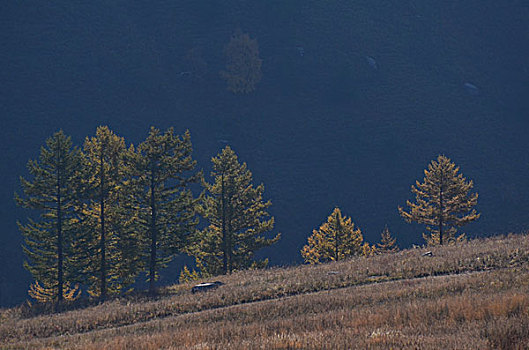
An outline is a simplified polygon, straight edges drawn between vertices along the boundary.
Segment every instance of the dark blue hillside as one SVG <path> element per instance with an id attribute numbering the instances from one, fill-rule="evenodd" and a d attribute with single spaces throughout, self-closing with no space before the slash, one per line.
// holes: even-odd
<path id="1" fill-rule="evenodd" d="M 172 125 L 180 132 L 190 129 L 199 165 L 209 172 L 210 160 L 227 142 L 251 168 L 256 181 L 264 183 L 282 240 L 266 252 L 273 264 L 300 263 L 299 251 L 313 228 L 317 228 L 336 205 L 362 229 L 367 240 L 375 243 L 386 223 L 402 247 L 421 242 L 422 227 L 402 222 L 396 208 L 411 199 L 410 186 L 421 177 L 424 167 L 441 152 L 451 158 L 476 185 L 482 219 L 463 230 L 474 236 L 527 229 L 529 222 L 529 4 L 524 1 L 389 1 L 385 0 L 331 1 L 272 0 L 261 2 L 211 0 L 207 2 L 166 0 L 155 2 L 108 1 L 4 2 L 0 5 L 0 146 L 2 179 L 0 213 L 3 222 L 0 276 L 0 305 L 23 301 L 30 276 L 21 268 L 23 260 L 16 220 L 24 220 L 27 213 L 15 207 L 12 198 L 28 159 L 37 157 L 44 140 L 60 127 L 81 146 L 84 137 L 92 135 L 98 125 L 105 124 L 132 143 L 142 142 L 151 124 L 163 129 Z M 263 66 L 263 78 L 253 93 L 243 96 L 228 92 L 218 72 L 224 68 L 223 48 L 232 34 L 239 30 L 258 40 Z M 164 279 L 175 279 L 179 271 L 168 271 Z"/>

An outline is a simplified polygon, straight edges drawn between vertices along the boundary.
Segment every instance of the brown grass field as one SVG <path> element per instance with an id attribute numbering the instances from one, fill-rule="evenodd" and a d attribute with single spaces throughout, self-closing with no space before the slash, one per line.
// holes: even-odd
<path id="1" fill-rule="evenodd" d="M 510 235 L 486 239 L 478 239 L 452 246 L 410 249 L 393 254 L 380 255 L 368 258 L 360 257 L 345 261 L 314 266 L 302 266 L 240 272 L 216 278 L 226 284 L 216 290 L 194 294 L 190 292 L 191 284 L 181 284 L 164 289 L 161 296 L 155 299 L 137 296 L 112 300 L 105 303 L 58 313 L 29 312 L 25 307 L 0 310 L 0 348 L 165 349 L 439 349 L 529 349 L 529 235 Z M 422 256 L 426 250 L 431 250 L 434 256 Z"/>

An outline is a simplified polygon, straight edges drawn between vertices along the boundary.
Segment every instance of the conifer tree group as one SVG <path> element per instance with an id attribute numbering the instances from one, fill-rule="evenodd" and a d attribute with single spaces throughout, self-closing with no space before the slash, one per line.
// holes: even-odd
<path id="1" fill-rule="evenodd" d="M 412 191 L 416 196 L 416 203 L 408 202 L 409 212 L 398 206 L 399 214 L 408 222 L 415 222 L 426 225 L 429 234 L 423 234 L 424 239 L 428 245 L 441 245 L 445 243 L 454 243 L 464 240 L 464 234 L 456 236 L 457 228 L 477 220 L 480 216 L 473 207 L 477 204 L 478 193 L 470 193 L 474 183 L 465 179 L 459 172 L 459 168 L 447 157 L 440 155 L 436 160 L 432 161 L 424 172 L 425 176 L 423 184 L 416 180 L 416 185 L 412 187 Z M 382 230 L 380 243 L 374 245 L 364 242 L 360 229 L 356 229 L 351 219 L 343 216 L 339 208 L 335 208 L 327 220 L 318 230 L 314 230 L 312 235 L 308 237 L 308 242 L 300 252 L 306 263 L 314 264 L 329 261 L 337 261 L 350 256 L 359 255 L 370 256 L 383 253 L 389 253 L 398 251 L 398 247 L 387 226 Z"/>
<path id="2" fill-rule="evenodd" d="M 317 264 L 330 261 L 337 261 L 345 259 L 349 257 L 362 255 L 367 257 L 382 253 L 394 252 L 398 250 L 396 243 L 396 239 L 392 237 L 386 225 L 381 235 L 381 242 L 377 245 L 372 245 L 364 241 L 360 228 L 356 227 L 351 218 L 344 216 L 339 208 L 335 208 L 328 218 L 326 222 L 322 224 L 318 230 L 313 230 L 313 234 L 308 237 L 308 242 L 300 252 L 306 263 Z"/>
<path id="3" fill-rule="evenodd" d="M 35 281 L 29 288 L 29 295 L 37 301 L 59 303 L 78 298 L 83 288 L 93 297 L 103 301 L 109 296 L 120 295 L 131 290 L 139 275 L 144 273 L 149 283 L 149 294 L 156 295 L 156 282 L 160 272 L 176 255 L 184 253 L 194 257 L 199 272 L 183 268 L 181 281 L 207 276 L 231 273 L 236 270 L 265 267 L 269 260 L 255 260 L 255 252 L 279 241 L 280 233 L 269 239 L 275 220 L 268 212 L 271 202 L 263 199 L 264 184 L 254 185 L 247 163 L 240 163 L 234 151 L 228 145 L 212 159 L 211 183 L 205 180 L 202 171 L 197 171 L 189 131 L 177 136 L 172 128 L 162 132 L 152 126 L 146 139 L 137 146 L 127 145 L 124 139 L 105 126 L 100 126 L 93 137 L 87 137 L 82 149 L 75 147 L 70 138 L 60 130 L 48 138 L 37 160 L 28 161 L 29 179 L 20 177 L 22 194 L 14 193 L 17 205 L 40 213 L 38 219 L 32 218 L 18 225 L 24 239 L 25 268 L 31 273 Z M 443 244 L 461 240 L 464 235 L 456 237 L 457 228 L 478 219 L 480 215 L 473 208 L 477 203 L 478 194 L 470 193 L 474 183 L 465 179 L 451 160 L 441 155 L 427 166 L 423 183 L 417 181 L 412 190 L 416 197 L 415 203 L 408 201 L 409 211 L 399 207 L 399 213 L 406 221 L 425 224 L 430 234 L 423 236 L 428 244 Z M 361 230 L 336 207 L 318 230 L 314 230 L 301 252 L 305 261 L 312 264 L 340 260 L 357 255 L 368 256 L 398 251 L 398 247 L 387 226 L 382 231 L 380 243 L 372 245 L 364 241 Z M 202 193 L 195 194 L 199 185 L 203 187 Z M 200 216 L 205 221 L 200 226 Z"/>
<path id="4" fill-rule="evenodd" d="M 28 218 L 27 223 L 18 223 L 24 239 L 25 267 L 36 281 L 30 286 L 29 295 L 38 301 L 59 303 L 79 297 L 81 289 L 86 289 L 91 297 L 101 300 L 130 291 L 141 272 L 146 275 L 151 295 L 156 294 L 156 284 L 160 271 L 178 254 L 187 253 L 195 256 L 202 275 L 232 272 L 237 269 L 266 265 L 267 261 L 254 261 L 254 252 L 277 242 L 280 236 L 269 239 L 265 235 L 273 229 L 274 220 L 266 211 L 272 202 L 263 200 L 264 185 L 253 186 L 251 172 L 238 162 L 235 152 L 228 147 L 212 159 L 214 184 L 207 184 L 192 155 L 191 134 L 176 135 L 172 127 L 164 132 L 152 127 L 146 139 L 136 147 L 126 145 L 124 138 L 117 135 L 106 126 L 97 127 L 95 136 L 86 138 L 82 150 L 73 146 L 71 139 L 61 131 L 52 135 L 41 150 L 39 158 L 28 162 L 29 178 L 20 177 L 22 193 L 14 195 L 17 204 L 40 214 L 38 219 Z M 191 188 L 200 184 L 206 188 L 196 196 Z M 200 214 L 208 223 L 203 230 L 198 229 Z"/>

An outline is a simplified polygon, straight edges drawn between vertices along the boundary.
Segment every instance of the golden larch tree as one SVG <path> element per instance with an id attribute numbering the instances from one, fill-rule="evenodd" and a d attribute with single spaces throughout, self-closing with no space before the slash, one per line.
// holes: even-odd
<path id="1" fill-rule="evenodd" d="M 327 261 L 338 261 L 350 256 L 359 255 L 363 253 L 363 237 L 360 229 L 356 228 L 350 217 L 343 216 L 339 208 L 335 208 L 325 223 L 322 224 L 318 230 L 313 230 L 313 234 L 308 239 L 308 244 L 303 247 L 301 253 L 306 262 L 312 264 L 321 263 Z"/>
<path id="2" fill-rule="evenodd" d="M 396 244 L 396 238 L 392 237 L 388 227 L 386 226 L 385 225 L 384 229 L 381 234 L 381 238 L 380 243 L 377 244 L 377 252 L 382 253 L 391 252 L 395 252 L 399 250 L 398 246 Z"/>
<path id="3" fill-rule="evenodd" d="M 459 168 L 448 158 L 440 154 L 437 159 L 432 161 L 424 171 L 425 176 L 422 184 L 418 181 L 410 188 L 416 197 L 415 203 L 407 200 L 408 212 L 399 206 L 398 210 L 401 216 L 409 223 L 414 222 L 425 224 L 429 234 L 423 235 L 429 244 L 442 244 L 446 241 L 450 242 L 456 240 L 455 234 L 458 228 L 476 220 L 481 216 L 472 208 L 477 204 L 478 194 L 469 192 L 473 189 L 473 181 L 468 181 L 459 172 Z"/>

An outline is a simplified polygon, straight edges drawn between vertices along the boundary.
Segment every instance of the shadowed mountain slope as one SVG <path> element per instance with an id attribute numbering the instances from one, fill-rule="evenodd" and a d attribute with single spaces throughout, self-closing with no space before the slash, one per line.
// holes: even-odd
<path id="1" fill-rule="evenodd" d="M 402 247 L 421 242 L 422 226 L 407 225 L 398 217 L 397 208 L 410 198 L 410 185 L 423 176 L 422 171 L 439 153 L 450 157 L 475 184 L 482 218 L 464 230 L 473 236 L 526 229 L 529 221 L 529 139 L 526 134 L 529 129 L 529 5 L 523 1 L 404 1 L 270 1 L 258 3 L 237 0 L 200 2 L 166 0 L 154 4 L 128 1 L 56 2 L 4 2 L 0 7 L 0 97 L 2 177 L 0 216 L 4 221 L 0 305 L 22 301 L 31 278 L 22 268 L 21 238 L 14 222 L 24 219 L 27 213 L 15 208 L 12 198 L 28 159 L 37 157 L 38 150 L 48 136 L 61 127 L 78 145 L 100 125 L 105 123 L 129 142 L 138 143 L 146 136 L 150 124 L 162 128 L 174 126 L 178 132 L 190 129 L 199 166 L 209 172 L 210 160 L 227 142 L 246 161 L 257 182 L 264 182 L 282 240 L 263 254 L 270 256 L 272 264 L 286 264 L 301 260 L 299 252 L 311 230 L 319 225 L 336 205 L 361 228 L 367 241 L 375 242 L 386 223 Z M 234 32 L 243 31 L 258 40 L 264 78 L 250 95 L 232 95 L 218 73 L 224 68 L 223 48 Z M 179 271 L 169 270 L 163 276 L 165 282 L 174 281 Z"/>

